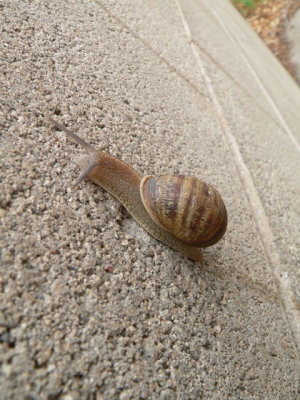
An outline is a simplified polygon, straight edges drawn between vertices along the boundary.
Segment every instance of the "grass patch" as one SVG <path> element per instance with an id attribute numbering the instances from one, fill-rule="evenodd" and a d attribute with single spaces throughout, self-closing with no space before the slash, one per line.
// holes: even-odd
<path id="1" fill-rule="evenodd" d="M 247 16 L 257 5 L 263 1 L 264 0 L 231 0 L 232 2 L 235 6 L 243 15 Z"/>

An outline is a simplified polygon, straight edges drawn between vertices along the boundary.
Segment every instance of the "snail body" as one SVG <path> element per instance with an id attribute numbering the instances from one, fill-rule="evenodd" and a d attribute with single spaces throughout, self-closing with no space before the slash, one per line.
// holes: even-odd
<path id="1" fill-rule="evenodd" d="M 84 148 L 86 152 L 82 171 L 76 182 L 77 184 L 87 177 L 105 189 L 119 201 L 142 227 L 155 238 L 189 258 L 193 260 L 202 260 L 202 253 L 201 248 L 213 245 L 224 235 L 227 225 L 227 215 L 226 208 L 220 195 L 214 187 L 196 178 L 182 175 L 165 175 L 141 177 L 130 165 L 106 153 L 96 150 L 77 135 L 51 119 L 52 123 Z"/>

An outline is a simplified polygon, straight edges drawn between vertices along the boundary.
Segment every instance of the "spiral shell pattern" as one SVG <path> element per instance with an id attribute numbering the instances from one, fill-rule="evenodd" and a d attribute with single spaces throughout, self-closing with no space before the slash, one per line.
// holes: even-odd
<path id="1" fill-rule="evenodd" d="M 153 220 L 164 229 L 183 241 L 193 246 L 203 247 L 207 247 L 212 245 L 219 241 L 226 231 L 227 223 L 227 212 L 223 201 L 217 190 L 212 186 L 194 177 L 179 175 L 163 175 L 159 176 L 147 176 L 142 179 L 140 187 L 141 198 L 146 209 Z"/>

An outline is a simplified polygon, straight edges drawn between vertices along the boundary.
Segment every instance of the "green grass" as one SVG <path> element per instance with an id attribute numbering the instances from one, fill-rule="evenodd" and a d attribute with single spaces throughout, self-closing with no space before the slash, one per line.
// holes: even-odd
<path id="1" fill-rule="evenodd" d="M 252 8 L 256 6 L 255 5 L 259 2 L 256 0 L 233 0 L 234 3 L 242 5 L 246 7 Z"/>
<path id="2" fill-rule="evenodd" d="M 253 9 L 255 9 L 256 6 L 264 0 L 231 0 L 232 2 L 235 6 L 242 14 L 246 16 L 250 14 Z"/>

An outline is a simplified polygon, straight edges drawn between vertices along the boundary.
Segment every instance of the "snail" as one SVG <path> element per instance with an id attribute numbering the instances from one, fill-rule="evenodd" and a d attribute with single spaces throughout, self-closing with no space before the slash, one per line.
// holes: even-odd
<path id="1" fill-rule="evenodd" d="M 75 183 L 77 184 L 87 177 L 105 189 L 119 201 L 139 224 L 153 237 L 179 252 L 188 259 L 202 261 L 202 252 L 201 248 L 211 246 L 220 240 L 226 231 L 227 223 L 227 211 L 221 196 L 214 187 L 194 177 L 181 175 L 150 175 L 142 177 L 128 164 L 106 153 L 97 150 L 78 136 L 56 121 L 50 119 L 56 128 L 63 131 L 72 139 L 84 148 L 86 154 L 83 163 L 83 169 Z"/>

